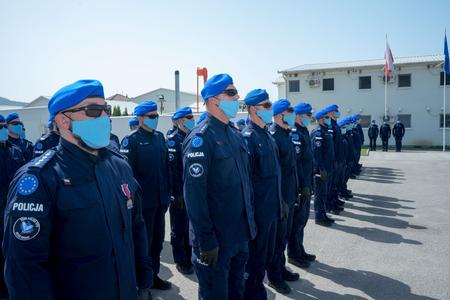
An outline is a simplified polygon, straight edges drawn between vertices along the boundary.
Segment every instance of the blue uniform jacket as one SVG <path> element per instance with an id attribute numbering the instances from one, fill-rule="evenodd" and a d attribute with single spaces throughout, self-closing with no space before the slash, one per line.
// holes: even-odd
<path id="1" fill-rule="evenodd" d="M 59 134 L 54 131 L 50 131 L 50 132 L 44 135 L 37 140 L 34 146 L 33 153 L 33 158 L 37 157 L 43 154 L 46 150 L 51 149 L 55 147 L 59 144 L 59 140 L 60 138 Z"/>
<path id="2" fill-rule="evenodd" d="M 169 200 L 168 160 L 168 152 L 166 142 L 162 133 L 158 131 L 149 132 L 141 127 L 131 132 L 122 140 L 120 152 L 126 156 L 136 178 L 143 190 L 143 208 L 153 208 L 161 205 L 167 207 Z"/>
<path id="3" fill-rule="evenodd" d="M 329 127 L 320 125 L 311 131 L 311 141 L 313 152 L 314 174 L 318 174 L 322 171 L 331 172 L 333 168 L 334 151 L 333 147 L 334 145 L 333 136 L 328 131 Z"/>
<path id="4" fill-rule="evenodd" d="M 171 134 L 167 136 L 168 140 L 167 139 L 168 153 L 169 176 L 170 185 L 171 189 L 169 194 L 175 198 L 183 197 L 183 169 L 182 146 L 183 142 L 187 135 L 182 130 L 176 129 Z"/>
<path id="5" fill-rule="evenodd" d="M 361 125 L 359 124 L 357 124 L 356 127 L 355 127 L 359 134 L 360 135 L 361 145 L 363 145 L 365 140 L 364 135 L 364 133 Z"/>
<path id="6" fill-rule="evenodd" d="M 296 156 L 294 146 L 291 139 L 289 129 L 284 129 L 275 123 L 271 126 L 269 131 L 277 144 L 279 156 L 278 159 L 281 169 L 281 186 L 283 201 L 290 206 L 294 205 L 297 198 L 298 192 L 297 172 L 296 161 Z"/>
<path id="7" fill-rule="evenodd" d="M 380 135 L 381 139 L 389 139 L 391 135 L 391 129 L 390 125 L 386 123 L 387 124 L 382 124 L 380 128 Z"/>
<path id="8" fill-rule="evenodd" d="M 139 187 L 125 159 L 118 154 L 105 148 L 100 150 L 97 157 L 82 150 L 75 145 L 62 139 L 56 151 L 50 150 L 19 169 L 10 187 L 5 215 L 5 237 L 3 246 L 6 262 L 5 277 L 11 299 L 125 299 L 136 299 L 136 286 L 149 287 L 151 278 L 150 263 L 148 255 L 145 227 L 141 212 L 141 201 Z M 138 275 L 138 283 L 136 279 L 136 270 Z"/>
<path id="9" fill-rule="evenodd" d="M 400 139 L 404 136 L 405 132 L 405 128 L 403 124 L 401 123 L 396 123 L 393 127 L 392 131 L 392 135 L 396 138 Z"/>
<path id="10" fill-rule="evenodd" d="M 264 226 L 281 217 L 282 196 L 281 193 L 281 172 L 278 160 L 278 149 L 276 143 L 268 131 L 251 122 L 242 132 L 248 146 L 250 154 L 251 177 L 253 189 L 253 203 L 255 210 L 255 219 L 257 226 Z"/>
<path id="11" fill-rule="evenodd" d="M 295 123 L 295 127 L 292 129 L 291 134 L 292 144 L 293 142 L 296 155 L 296 160 L 298 177 L 299 187 L 299 193 L 302 187 L 312 187 L 313 165 L 313 154 L 311 144 L 311 140 L 309 132 L 307 128 L 299 125 Z"/>
<path id="12" fill-rule="evenodd" d="M 10 136 L 8 136 L 8 141 L 15 145 L 16 146 L 21 150 L 22 154 L 26 161 L 26 162 L 30 161 L 33 157 L 33 144 L 29 141 L 25 139 L 19 138 L 17 139 Z"/>
<path id="13" fill-rule="evenodd" d="M 254 238 L 256 234 L 256 229 L 251 197 L 252 197 L 248 149 L 238 131 L 229 124 L 225 124 L 209 114 L 203 122 L 192 130 L 183 143 L 183 149 L 184 197 L 190 222 L 190 235 L 192 245 L 206 251 L 225 245 L 233 245 L 247 241 Z"/>
<path id="14" fill-rule="evenodd" d="M 355 151 L 360 152 L 361 148 L 362 142 L 361 136 L 359 130 L 357 128 L 353 128 L 353 139 Z"/>
<path id="15" fill-rule="evenodd" d="M 335 120 L 331 119 L 331 125 L 333 137 L 334 155 L 334 160 L 339 163 L 341 163 L 345 160 L 344 154 L 342 148 L 342 136 L 340 128 Z"/>
<path id="16" fill-rule="evenodd" d="M 371 139 L 377 138 L 379 133 L 379 129 L 377 124 L 371 124 L 368 130 L 368 134 L 369 138 L 373 138 Z"/>

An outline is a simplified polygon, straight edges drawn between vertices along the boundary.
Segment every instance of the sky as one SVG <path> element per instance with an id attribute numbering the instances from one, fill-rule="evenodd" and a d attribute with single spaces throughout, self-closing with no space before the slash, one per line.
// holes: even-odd
<path id="1" fill-rule="evenodd" d="M 387 33 L 394 57 L 436 54 L 443 53 L 444 29 L 450 26 L 450 1 L 392 0 L 363 1 L 349 0 L 246 1 L 182 0 L 74 0 L 68 1 L 52 0 L 0 0 L 0 96 L 13 100 L 29 102 L 41 95 L 51 96 L 60 88 L 79 79 L 98 79 L 103 83 L 106 96 L 121 93 L 136 96 L 161 87 L 174 88 L 174 70 L 180 70 L 180 86 L 183 91 L 196 92 L 196 67 L 207 67 L 210 76 L 219 73 L 230 73 L 242 98 L 251 90 L 257 88 L 267 89 L 273 101 L 278 97 L 273 81 L 280 75 L 276 71 L 304 64 L 383 58 Z"/>

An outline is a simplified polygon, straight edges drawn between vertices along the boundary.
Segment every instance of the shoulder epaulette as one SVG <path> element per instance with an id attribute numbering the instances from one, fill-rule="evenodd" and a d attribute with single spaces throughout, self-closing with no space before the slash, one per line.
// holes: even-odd
<path id="1" fill-rule="evenodd" d="M 29 167 L 30 170 L 34 170 L 39 172 L 54 156 L 56 153 L 56 151 L 51 149 L 49 149 L 43 154 L 34 160 L 31 161 Z"/>

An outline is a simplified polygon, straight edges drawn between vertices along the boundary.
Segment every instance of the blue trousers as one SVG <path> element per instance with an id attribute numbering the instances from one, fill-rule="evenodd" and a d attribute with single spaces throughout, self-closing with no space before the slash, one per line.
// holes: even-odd
<path id="1" fill-rule="evenodd" d="M 191 263 L 191 259 L 192 253 L 191 247 L 189 243 L 189 221 L 185 206 L 181 207 L 171 203 L 169 209 L 171 228 L 171 241 L 173 257 L 176 264 L 183 265 L 187 265 Z"/>
<path id="2" fill-rule="evenodd" d="M 164 237 L 165 233 L 165 215 L 166 209 L 162 206 L 158 206 L 153 208 L 147 208 L 143 209 L 143 217 L 145 222 L 147 234 L 149 255 L 151 259 L 152 263 L 152 267 L 153 279 L 159 273 L 160 267 L 160 255 L 163 248 Z"/>
<path id="3" fill-rule="evenodd" d="M 213 268 L 203 265 L 200 261 L 200 249 L 196 247 L 193 248 L 192 261 L 198 279 L 199 287 L 199 299 L 204 300 L 220 300 L 243 299 L 244 289 L 244 281 L 245 265 L 248 258 L 248 242 L 243 242 L 238 244 L 227 246 L 221 246 L 219 249 L 219 254 L 217 266 Z"/>
<path id="4" fill-rule="evenodd" d="M 324 180 L 321 179 L 319 175 L 315 175 L 314 178 L 314 203 L 315 217 L 317 220 L 321 219 L 325 219 L 326 215 L 326 210 L 325 210 L 327 199 L 328 184 L 328 179 L 324 181 Z"/>
<path id="5" fill-rule="evenodd" d="M 306 197 L 302 197 L 300 204 L 294 207 L 294 211 L 292 229 L 289 237 L 288 246 L 288 257 L 293 258 L 298 258 L 305 254 L 306 252 L 303 245 L 304 234 L 304 230 L 308 221 L 310 213 L 310 209 L 311 195 Z"/>

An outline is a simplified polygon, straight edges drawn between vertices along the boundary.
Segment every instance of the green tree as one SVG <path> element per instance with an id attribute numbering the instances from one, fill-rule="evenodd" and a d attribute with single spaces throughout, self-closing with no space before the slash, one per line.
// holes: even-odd
<path id="1" fill-rule="evenodd" d="M 128 116 L 127 106 L 126 108 L 125 106 L 125 108 L 122 115 L 124 116 Z"/>

